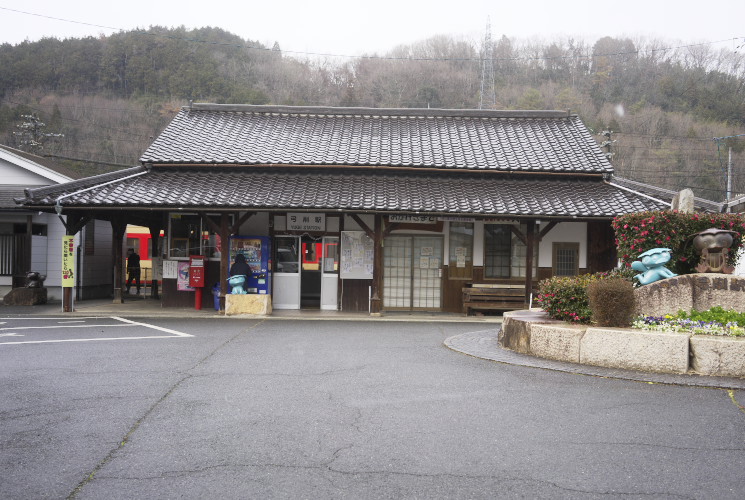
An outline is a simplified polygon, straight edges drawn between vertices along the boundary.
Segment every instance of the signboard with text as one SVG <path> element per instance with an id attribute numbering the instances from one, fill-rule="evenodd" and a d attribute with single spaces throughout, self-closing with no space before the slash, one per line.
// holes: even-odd
<path id="1" fill-rule="evenodd" d="M 62 287 L 74 287 L 75 282 L 74 277 L 75 251 L 74 250 L 74 236 L 70 235 L 65 235 L 62 239 Z"/>
<path id="2" fill-rule="evenodd" d="M 435 217 L 419 215 L 389 215 L 388 219 L 390 223 L 404 223 L 427 224 L 437 224 L 437 218 Z"/>
<path id="3" fill-rule="evenodd" d="M 287 230 L 294 231 L 326 231 L 325 214 L 321 213 L 291 213 L 287 215 Z"/>

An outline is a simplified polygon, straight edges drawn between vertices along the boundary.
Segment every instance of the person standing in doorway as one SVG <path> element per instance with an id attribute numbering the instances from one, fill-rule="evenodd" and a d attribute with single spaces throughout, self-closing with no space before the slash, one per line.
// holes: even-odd
<path id="1" fill-rule="evenodd" d="M 129 248 L 127 252 L 127 264 L 126 266 L 128 277 L 126 284 L 127 294 L 130 294 L 131 283 L 134 279 L 136 285 L 137 295 L 139 295 L 141 286 L 140 277 L 141 268 L 140 267 L 140 256 L 135 252 L 133 248 Z"/>

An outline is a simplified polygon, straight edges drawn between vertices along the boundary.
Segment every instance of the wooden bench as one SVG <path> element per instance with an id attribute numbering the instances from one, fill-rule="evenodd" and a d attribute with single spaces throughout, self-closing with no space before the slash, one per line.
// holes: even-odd
<path id="1" fill-rule="evenodd" d="M 525 308 L 525 285 L 497 284 L 472 284 L 474 285 L 462 288 L 463 298 L 463 311 L 467 316 L 473 310 L 515 310 Z"/>

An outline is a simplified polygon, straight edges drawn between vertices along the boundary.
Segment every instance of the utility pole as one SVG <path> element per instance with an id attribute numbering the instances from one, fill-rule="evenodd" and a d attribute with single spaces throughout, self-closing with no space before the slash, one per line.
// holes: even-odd
<path id="1" fill-rule="evenodd" d="M 482 49 L 482 63 L 479 109 L 496 109 L 496 93 L 494 75 L 494 71 L 493 56 L 494 54 L 491 36 L 490 17 L 487 18 L 486 32 Z"/>
<path id="2" fill-rule="evenodd" d="M 726 194 L 727 213 L 731 212 L 730 202 L 731 198 L 732 184 L 732 148 L 729 146 L 727 171 Z"/>

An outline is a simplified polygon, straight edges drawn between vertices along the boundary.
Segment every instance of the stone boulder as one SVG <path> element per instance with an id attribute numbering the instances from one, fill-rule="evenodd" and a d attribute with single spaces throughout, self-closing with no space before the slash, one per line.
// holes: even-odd
<path id="1" fill-rule="evenodd" d="M 3 301 L 5 305 L 14 306 L 28 306 L 46 304 L 48 299 L 47 288 L 14 288 L 4 296 Z"/>

